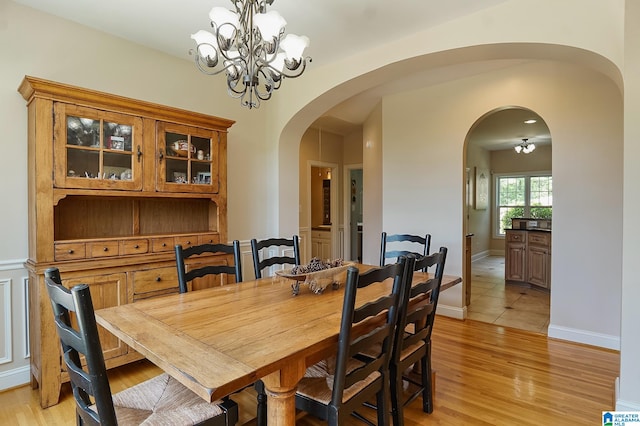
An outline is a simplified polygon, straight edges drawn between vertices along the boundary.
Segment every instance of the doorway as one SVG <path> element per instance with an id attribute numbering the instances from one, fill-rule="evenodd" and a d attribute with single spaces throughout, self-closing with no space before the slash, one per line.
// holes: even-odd
<path id="1" fill-rule="evenodd" d="M 348 169 L 349 177 L 348 187 L 346 192 L 348 200 L 344 205 L 349 206 L 345 209 L 347 217 L 345 223 L 349 223 L 349 248 L 350 260 L 356 261 L 362 263 L 362 247 L 363 225 L 363 170 L 360 166 L 359 168 L 352 168 Z"/>
<path id="2" fill-rule="evenodd" d="M 550 292 L 529 285 L 505 281 L 505 223 L 510 225 L 509 208 L 504 207 L 498 196 L 498 177 L 551 173 L 551 134 L 543 119 L 533 111 L 525 108 L 509 106 L 490 111 L 476 121 L 467 135 L 464 166 L 465 182 L 464 236 L 473 234 L 470 247 L 470 261 L 464 274 L 469 297 L 466 301 L 467 309 L 467 318 L 496 324 L 545 333 L 549 322 Z M 530 152 L 517 151 L 515 147 L 522 144 L 523 140 L 534 142 L 537 148 Z M 481 176 L 488 185 L 480 185 L 479 180 Z"/>
<path id="3" fill-rule="evenodd" d="M 308 195 L 309 215 L 308 222 L 311 228 L 310 239 L 310 258 L 317 257 L 323 260 L 328 260 L 342 257 L 340 239 L 338 235 L 338 190 L 340 183 L 337 164 L 314 161 L 310 161 L 308 169 Z"/>

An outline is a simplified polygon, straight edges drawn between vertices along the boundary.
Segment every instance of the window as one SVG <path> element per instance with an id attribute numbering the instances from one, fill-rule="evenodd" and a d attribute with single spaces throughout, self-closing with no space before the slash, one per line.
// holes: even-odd
<path id="1" fill-rule="evenodd" d="M 552 179 L 551 175 L 545 174 L 535 175 L 505 175 L 496 177 L 496 195 L 497 211 L 496 218 L 497 222 L 496 227 L 498 236 L 505 236 L 505 228 L 511 228 L 511 219 L 516 217 L 537 218 L 551 218 L 552 214 Z"/>

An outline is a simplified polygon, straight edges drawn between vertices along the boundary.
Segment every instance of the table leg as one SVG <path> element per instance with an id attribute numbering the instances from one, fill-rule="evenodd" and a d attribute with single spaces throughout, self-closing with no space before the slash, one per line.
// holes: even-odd
<path id="1" fill-rule="evenodd" d="M 304 374 L 306 369 L 304 361 L 299 362 L 292 362 L 280 370 L 263 377 L 262 380 L 265 386 L 265 392 L 267 396 L 267 424 L 270 426 L 294 426 L 296 417 L 295 402 L 295 394 L 297 384 Z"/>

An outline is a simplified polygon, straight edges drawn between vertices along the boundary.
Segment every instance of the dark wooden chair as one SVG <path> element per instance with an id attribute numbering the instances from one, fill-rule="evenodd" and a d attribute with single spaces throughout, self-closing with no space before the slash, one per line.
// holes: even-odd
<path id="1" fill-rule="evenodd" d="M 188 283 L 195 279 L 209 275 L 230 274 L 234 274 L 236 282 L 242 282 L 242 276 L 240 244 L 238 240 L 234 240 L 232 245 L 220 244 L 206 244 L 195 246 L 184 249 L 179 245 L 175 245 L 176 261 L 178 270 L 179 290 L 180 294 L 189 291 Z M 188 272 L 185 271 L 185 259 L 207 253 L 225 253 L 234 255 L 234 265 L 208 265 L 196 269 L 192 269 Z M 254 384 L 257 394 L 257 417 L 256 424 L 259 426 L 266 426 L 266 395 L 263 382 L 259 381 Z"/>
<path id="2" fill-rule="evenodd" d="M 423 270 L 435 266 L 435 272 L 427 279 L 414 284 L 403 294 L 401 299 L 393 351 L 390 366 L 390 377 L 393 425 L 398 426 L 403 426 L 403 407 L 421 395 L 423 404 L 423 411 L 430 414 L 433 410 L 432 378 L 431 359 L 431 337 L 445 264 L 447 252 L 447 248 L 441 247 L 439 252 L 418 258 L 414 263 L 411 254 L 408 263 L 414 267 L 407 269 L 407 281 L 412 282 L 414 271 Z M 406 381 L 413 386 L 410 391 L 405 392 L 402 384 Z"/>
<path id="3" fill-rule="evenodd" d="M 288 264 L 294 266 L 300 265 L 300 260 L 299 237 L 295 234 L 291 239 L 279 238 L 272 238 L 259 241 L 252 238 L 251 243 L 254 266 L 254 270 L 256 279 L 262 278 L 262 273 L 263 269 L 276 265 L 283 265 Z M 293 256 L 287 256 L 281 251 L 274 255 L 267 255 L 261 252 L 267 251 L 273 249 L 277 249 L 282 250 L 283 247 L 290 247 L 293 252 Z"/>
<path id="4" fill-rule="evenodd" d="M 223 274 L 235 276 L 235 282 L 242 282 L 242 270 L 241 261 L 240 244 L 238 240 L 234 240 L 232 245 L 222 244 L 205 244 L 184 248 L 180 245 L 175 245 L 176 264 L 177 268 L 180 294 L 188 291 L 188 283 L 195 279 L 211 275 L 218 275 Z M 186 272 L 185 259 L 204 254 L 219 254 L 221 253 L 234 255 L 234 265 L 222 264 L 209 264 L 198 268 L 194 268 Z"/>
<path id="5" fill-rule="evenodd" d="M 308 368 L 298 385 L 296 396 L 296 407 L 328 422 L 329 425 L 344 425 L 347 418 L 353 415 L 368 424 L 373 424 L 357 412 L 369 400 L 375 397 L 377 405 L 377 425 L 389 425 L 389 365 L 400 297 L 406 281 L 406 259 L 402 256 L 398 263 L 385 266 L 360 274 L 355 266 L 348 268 L 337 354 L 335 358 L 322 361 Z M 386 285 L 381 282 L 389 279 L 393 281 L 393 286 L 389 285 L 389 292 L 377 301 L 356 306 L 356 295 L 360 289 L 373 285 Z M 368 348 L 376 348 L 367 350 L 367 357 L 361 354 Z"/>
<path id="6" fill-rule="evenodd" d="M 431 240 L 431 235 L 427 233 L 424 237 L 416 235 L 406 234 L 393 234 L 389 235 L 385 232 L 382 232 L 381 239 L 380 260 L 379 265 L 383 266 L 390 261 L 396 262 L 400 256 L 407 256 L 412 253 L 417 257 L 429 255 Z"/>
<path id="7" fill-rule="evenodd" d="M 108 379 L 89 287 L 87 284 L 76 285 L 70 290 L 62 285 L 58 268 L 50 268 L 45 271 L 45 281 L 54 314 L 54 320 L 61 344 L 63 359 L 68 372 L 76 405 L 77 425 L 136 425 L 179 424 L 188 425 L 201 424 L 225 426 L 235 424 L 238 419 L 238 406 L 233 400 L 227 400 L 221 403 L 208 403 L 165 373 L 116 394 L 112 395 Z M 86 367 L 81 363 L 80 354 L 86 361 Z"/>

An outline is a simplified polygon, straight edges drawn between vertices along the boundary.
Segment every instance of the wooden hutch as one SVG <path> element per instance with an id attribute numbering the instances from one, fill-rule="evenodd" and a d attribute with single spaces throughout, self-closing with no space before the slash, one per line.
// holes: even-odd
<path id="1" fill-rule="evenodd" d="M 53 322 L 53 316 L 42 273 L 49 267 L 58 267 L 66 287 L 85 282 L 90 286 L 95 309 L 134 302 L 140 299 L 178 291 L 174 246 L 227 241 L 227 194 L 226 175 L 227 131 L 233 121 L 26 76 L 18 89 L 28 106 L 28 195 L 29 251 L 28 255 L 31 369 L 32 387 L 40 387 L 41 407 L 47 407 L 58 403 L 61 384 L 69 379 L 62 367 L 59 342 Z M 105 330 L 101 329 L 100 336 L 108 369 L 142 357 Z M 226 257 L 209 257 L 206 262 L 227 262 Z"/>

